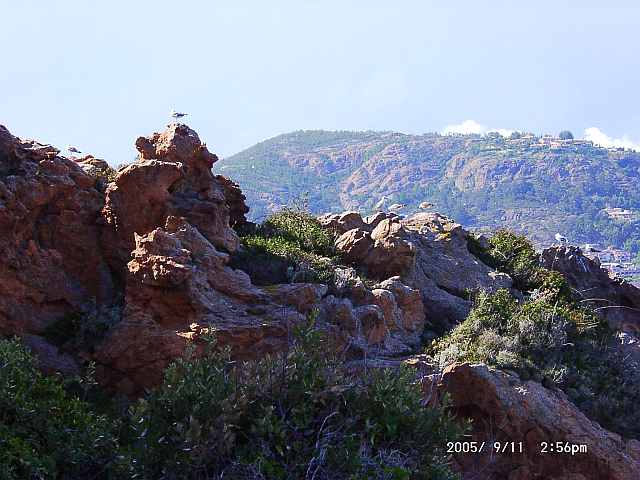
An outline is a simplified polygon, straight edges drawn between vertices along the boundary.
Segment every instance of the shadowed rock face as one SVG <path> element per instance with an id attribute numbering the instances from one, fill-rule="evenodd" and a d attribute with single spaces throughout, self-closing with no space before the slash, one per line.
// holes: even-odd
<path id="1" fill-rule="evenodd" d="M 640 443 L 636 440 L 625 441 L 619 435 L 606 431 L 579 411 L 560 390 L 550 390 L 533 381 L 522 381 L 516 376 L 490 369 L 486 365 L 462 363 L 450 365 L 441 375 L 430 375 L 423 379 L 424 392 L 429 402 L 436 404 L 443 393 L 449 394 L 455 414 L 473 419 L 471 441 L 487 442 L 483 453 L 456 455 L 456 461 L 464 479 L 495 480 L 599 479 L 628 480 L 640 478 Z M 573 455 L 561 453 L 541 453 L 541 442 L 553 443 L 558 442 L 587 445 L 587 452 Z M 495 454 L 493 442 L 522 444 L 523 452 L 508 452 Z"/>
<path id="2" fill-rule="evenodd" d="M 422 379 L 427 402 L 437 404 L 445 392 L 451 400 L 454 413 L 459 417 L 472 419 L 472 434 L 467 441 L 486 442 L 486 447 L 482 453 L 455 455 L 456 466 L 462 473 L 463 479 L 496 480 L 597 479 L 603 478 L 626 480 L 640 477 L 640 443 L 636 440 L 625 441 L 619 435 L 609 432 L 590 420 L 572 404 L 561 390 L 548 390 L 535 381 L 521 381 L 517 376 L 494 370 L 482 364 L 461 363 L 449 365 L 441 375 L 429 375 Z M 560 442 L 587 446 L 587 452 L 572 454 L 556 453 L 541 453 L 541 442 L 553 443 Z M 496 453 L 493 449 L 494 442 L 510 445 L 505 453 Z M 517 451 L 511 452 L 511 442 L 515 442 Z"/>
<path id="3" fill-rule="evenodd" d="M 104 202 L 102 194 L 95 188 L 96 180 L 84 172 L 78 164 L 58 155 L 59 150 L 33 141 L 23 141 L 11 135 L 6 128 L 0 126 L 0 252 L 0 334 L 41 334 L 48 325 L 65 315 L 82 310 L 90 299 L 99 303 L 111 300 L 114 290 L 109 269 L 103 257 L 99 240 L 100 232 L 100 212 Z"/>
<path id="4" fill-rule="evenodd" d="M 607 271 L 601 268 L 599 262 L 584 256 L 579 248 L 574 246 L 561 246 L 547 248 L 542 254 L 542 263 L 544 267 L 557 271 L 563 274 L 576 295 L 594 306 L 599 315 L 608 321 L 609 325 L 614 329 L 627 332 L 632 332 L 636 335 L 640 334 L 640 290 L 622 279 L 610 277 Z"/>
<path id="5" fill-rule="evenodd" d="M 483 291 L 492 292 L 502 288 L 511 289 L 512 279 L 506 274 L 495 271 L 483 263 L 468 250 L 468 232 L 459 224 L 437 213 L 419 213 L 402 221 L 403 226 L 410 234 L 410 238 L 416 249 L 416 258 L 412 270 L 407 272 L 406 276 L 410 284 L 421 291 L 428 317 L 433 319 L 434 325 L 441 329 L 448 330 L 466 318 L 472 306 L 469 296 L 471 292 Z"/>

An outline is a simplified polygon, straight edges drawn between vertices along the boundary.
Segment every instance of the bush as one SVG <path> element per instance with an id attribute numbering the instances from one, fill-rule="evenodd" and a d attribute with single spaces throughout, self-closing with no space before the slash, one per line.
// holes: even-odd
<path id="1" fill-rule="evenodd" d="M 568 299 L 570 295 L 570 288 L 561 274 L 540 267 L 540 259 L 533 245 L 526 237 L 504 229 L 499 229 L 490 238 L 486 247 L 475 236 L 469 235 L 467 242 L 468 250 L 489 266 L 507 274 L 513 279 L 513 286 L 524 293 L 538 289 L 553 290 L 558 296 L 562 296 Z"/>
<path id="2" fill-rule="evenodd" d="M 331 256 L 335 254 L 334 247 L 334 238 L 332 234 L 321 225 L 317 218 L 307 212 L 290 209 L 284 209 L 268 218 L 262 225 L 262 230 L 267 235 L 271 237 L 280 237 L 291 243 L 297 245 L 300 250 L 310 253 L 326 256 Z"/>
<path id="3" fill-rule="evenodd" d="M 99 473 L 105 470 L 116 457 L 117 445 L 114 429 L 114 423 L 105 416 L 94 413 L 89 404 L 68 393 L 59 378 L 43 376 L 37 369 L 29 352 L 16 340 L 0 340 L 0 478 L 9 480 L 61 478 L 68 479 L 98 478 Z"/>
<path id="4" fill-rule="evenodd" d="M 432 344 L 429 351 L 441 365 L 456 361 L 482 362 L 499 368 L 514 370 L 524 379 L 533 379 L 551 387 L 559 387 L 565 391 L 571 400 L 591 418 L 597 420 L 606 428 L 621 434 L 638 438 L 640 434 L 640 415 L 632 405 L 640 399 L 640 376 L 614 345 L 616 339 L 606 324 L 591 311 L 558 296 L 558 278 L 550 275 L 546 288 L 534 291 L 528 300 L 519 302 L 503 289 L 491 295 L 482 292 L 477 298 L 475 305 L 467 319 L 457 327 L 446 337 Z"/>
<path id="5" fill-rule="evenodd" d="M 324 228 L 315 217 L 303 211 L 291 209 L 286 209 L 271 216 L 252 233 L 242 236 L 243 251 L 234 255 L 232 265 L 247 272 L 256 284 L 267 284 L 289 282 L 314 282 L 332 284 L 336 261 L 333 235 Z"/>
<path id="6" fill-rule="evenodd" d="M 452 478 L 443 449 L 446 441 L 461 435 L 462 429 L 447 414 L 445 408 L 429 409 L 422 406 L 422 394 L 413 370 L 376 370 L 363 377 L 350 376 L 340 368 L 338 360 L 330 355 L 326 338 L 309 324 L 295 328 L 294 341 L 289 351 L 254 362 L 233 362 L 227 351 L 218 349 L 213 342 L 206 358 L 180 360 L 167 370 L 164 386 L 133 408 L 130 434 L 133 446 L 128 455 L 131 474 L 143 478 L 211 478 L 225 471 L 225 478 L 262 478 L 279 479 L 300 478 L 335 479 Z"/>

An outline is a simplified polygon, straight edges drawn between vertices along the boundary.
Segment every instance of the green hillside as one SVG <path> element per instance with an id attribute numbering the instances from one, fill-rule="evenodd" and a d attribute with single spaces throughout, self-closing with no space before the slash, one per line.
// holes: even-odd
<path id="1" fill-rule="evenodd" d="M 505 138 L 497 134 L 479 135 L 408 135 L 390 132 L 351 132 L 297 131 L 267 140 L 220 162 L 217 169 L 239 183 L 248 198 L 252 218 L 257 219 L 308 194 L 310 210 L 317 213 L 347 209 L 371 211 L 384 196 L 386 206 L 396 203 L 407 204 L 402 213 L 411 214 L 424 201 L 433 203 L 435 209 L 452 217 L 469 227 L 482 228 L 509 227 L 526 234 L 538 244 L 549 244 L 557 231 L 565 234 L 572 243 L 585 242 L 624 247 L 634 252 L 640 251 L 640 215 L 626 221 L 612 220 L 602 209 L 615 206 L 640 212 L 640 193 L 638 189 L 640 173 L 640 154 L 629 150 L 600 148 L 587 141 L 520 134 Z"/>

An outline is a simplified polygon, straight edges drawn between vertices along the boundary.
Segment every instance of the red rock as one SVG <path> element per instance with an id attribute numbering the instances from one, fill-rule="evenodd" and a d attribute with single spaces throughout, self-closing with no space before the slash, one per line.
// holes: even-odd
<path id="1" fill-rule="evenodd" d="M 102 382 L 131 394 L 159 384 L 165 367 L 173 360 L 181 356 L 190 342 L 195 342 L 200 352 L 203 346 L 197 341 L 204 333 L 215 332 L 220 344 L 230 346 L 237 358 L 252 358 L 283 348 L 287 340 L 288 324 L 301 321 L 305 317 L 294 308 L 275 303 L 274 298 L 287 297 L 284 302 L 307 311 L 309 299 L 304 291 L 304 285 L 298 286 L 299 296 L 290 290 L 267 291 L 252 285 L 246 273 L 228 267 L 229 255 L 220 251 L 203 235 L 183 218 L 169 217 L 164 228 L 157 228 L 145 235 L 135 235 L 136 247 L 127 268 L 125 306 L 122 321 L 114 327 L 100 346 L 95 357 L 101 367 L 100 374 Z"/>
<path id="2" fill-rule="evenodd" d="M 108 227 L 104 233 L 103 240 L 112 265 L 118 270 L 123 270 L 134 247 L 134 233 L 143 235 L 164 224 L 169 215 L 184 217 L 217 247 L 232 252 L 237 249 L 239 242 L 238 237 L 229 225 L 230 211 L 225 199 L 225 190 L 235 192 L 227 180 L 212 176 L 211 167 L 217 159 L 200 141 L 196 133 L 185 125 L 170 124 L 165 132 L 138 138 L 136 145 L 140 154 L 138 161 L 119 172 L 115 181 L 107 188 L 104 215 Z"/>
<path id="3" fill-rule="evenodd" d="M 599 261 L 584 256 L 579 248 L 574 246 L 563 246 L 561 247 L 551 247 L 543 251 L 541 259 L 543 267 L 562 273 L 574 293 L 578 295 L 580 300 L 591 305 L 600 316 L 608 321 L 612 329 L 640 334 L 640 289 L 621 278 L 611 278 L 607 271 L 601 268 Z"/>
<path id="4" fill-rule="evenodd" d="M 18 139 L 0 125 L 0 252 L 0 335 L 40 333 L 50 324 L 67 314 L 81 310 L 88 299 L 95 299 L 98 303 L 110 301 L 114 293 L 110 272 L 103 258 L 99 242 L 99 213 L 103 205 L 103 197 L 94 187 L 96 180 L 85 173 L 76 163 L 58 155 L 58 151 L 52 147 Z"/>
<path id="5" fill-rule="evenodd" d="M 638 444 L 636 440 L 626 441 L 616 434 L 609 432 L 590 420 L 559 390 L 550 390 L 533 381 L 522 381 L 516 376 L 490 369 L 486 365 L 462 363 L 447 366 L 441 376 L 433 375 L 426 378 L 423 384 L 427 395 L 432 403 L 437 401 L 433 394 L 433 386 L 440 395 L 446 393 L 450 396 L 454 411 L 458 416 L 473 419 L 472 435 L 461 440 L 468 441 L 487 442 L 485 451 L 478 454 L 460 454 L 455 457 L 464 479 L 491 480 L 508 480 L 525 478 L 534 480 L 575 478 L 594 479 L 628 480 L 640 478 L 640 467 Z M 553 443 L 558 442 L 587 446 L 587 453 L 541 453 L 541 442 Z M 515 441 L 516 452 L 496 453 L 493 449 L 493 442 L 510 445 Z M 521 454 L 518 447 L 521 441 L 523 445 Z"/>

